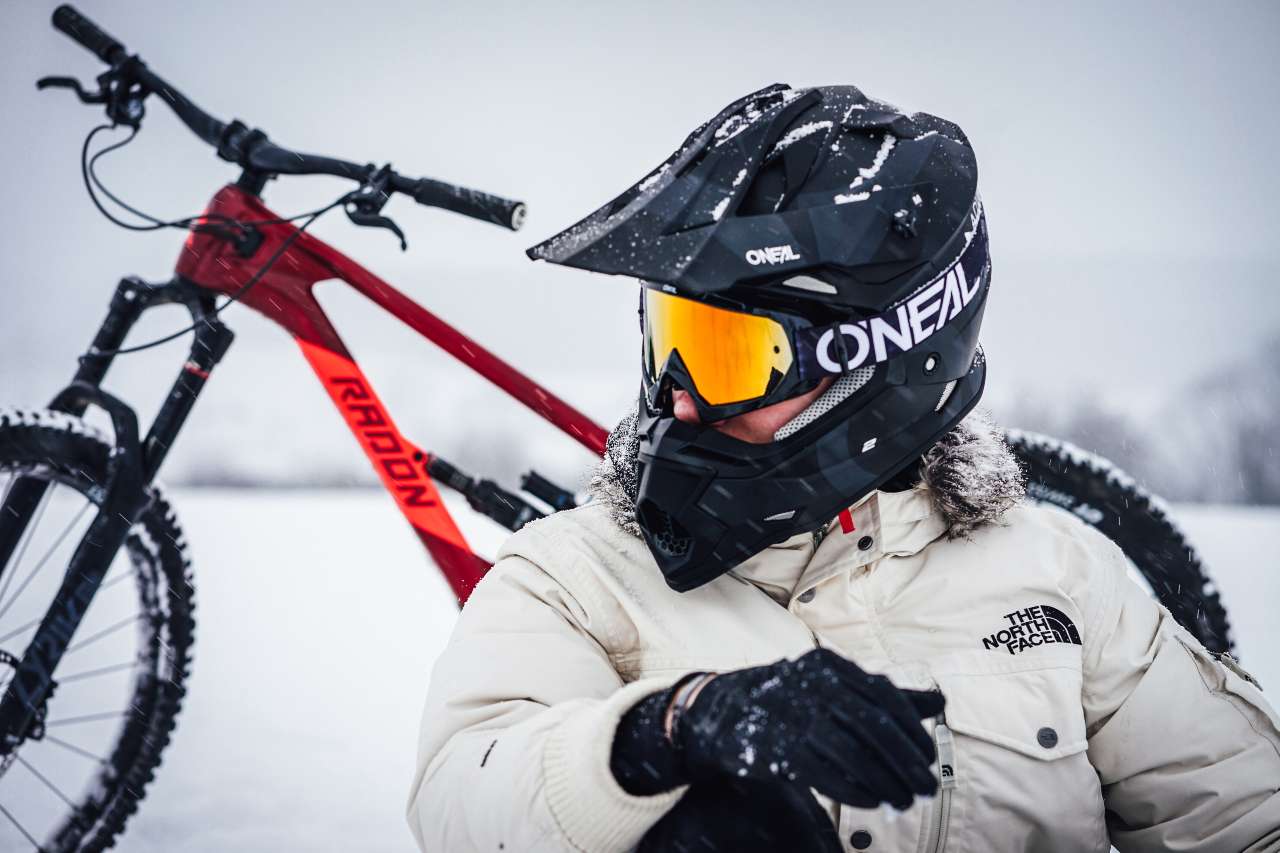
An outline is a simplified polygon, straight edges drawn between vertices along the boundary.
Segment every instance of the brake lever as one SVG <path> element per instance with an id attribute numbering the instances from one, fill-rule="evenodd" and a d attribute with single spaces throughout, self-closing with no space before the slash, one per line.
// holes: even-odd
<path id="1" fill-rule="evenodd" d="M 399 239 L 402 252 L 407 249 L 407 243 L 404 233 L 394 221 L 388 217 L 377 214 L 363 212 L 357 209 L 347 208 L 346 212 L 350 220 L 356 225 L 366 227 L 379 227 L 391 230 Z"/>
<path id="2" fill-rule="evenodd" d="M 71 77 L 50 76 L 39 79 L 36 84 L 38 90 L 49 88 L 64 88 L 73 90 L 83 104 L 105 104 L 107 116 L 116 124 L 138 129 L 145 113 L 144 102 L 150 91 L 137 80 L 137 70 L 142 64 L 134 55 L 117 64 L 97 77 L 98 91 L 87 91 L 79 80 Z"/>
<path id="3" fill-rule="evenodd" d="M 36 83 L 36 89 L 41 90 L 49 88 L 64 88 L 73 90 L 83 104 L 101 104 L 106 102 L 107 96 L 101 89 L 95 92 L 87 92 L 78 79 L 72 77 L 56 76 L 48 76 L 39 79 Z"/>
<path id="4" fill-rule="evenodd" d="M 389 164 L 377 170 L 370 166 L 370 174 L 358 189 L 349 194 L 344 210 L 352 223 L 358 226 L 384 228 L 391 231 L 399 238 L 401 251 L 407 250 L 407 243 L 404 233 L 396 223 L 388 217 L 381 215 L 381 210 L 390 197 L 389 188 L 391 170 Z"/>

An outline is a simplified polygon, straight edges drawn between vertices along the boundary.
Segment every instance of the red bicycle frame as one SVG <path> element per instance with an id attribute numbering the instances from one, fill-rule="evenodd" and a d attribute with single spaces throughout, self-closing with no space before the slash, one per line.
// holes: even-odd
<path id="1" fill-rule="evenodd" d="M 177 274 L 205 289 L 227 294 L 237 293 L 291 235 L 295 241 L 239 300 L 282 326 L 296 341 L 381 479 L 462 603 L 490 565 L 472 551 L 447 509 L 426 470 L 427 455 L 401 433 L 315 297 L 313 289 L 318 282 L 340 279 L 597 454 L 603 453 L 607 432 L 591 419 L 340 252 L 289 223 L 282 222 L 256 198 L 233 184 L 217 192 L 206 209 L 207 215 L 257 223 L 263 240 L 247 258 L 229 240 L 207 231 L 190 233 L 176 266 Z"/>

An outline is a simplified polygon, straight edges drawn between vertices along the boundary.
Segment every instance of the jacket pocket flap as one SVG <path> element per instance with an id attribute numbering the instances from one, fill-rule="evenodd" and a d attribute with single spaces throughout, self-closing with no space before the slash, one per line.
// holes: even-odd
<path id="1" fill-rule="evenodd" d="M 955 732 L 1007 748 L 1038 760 L 1053 760 L 1082 752 L 1088 747 L 1081 698 L 1081 674 L 1075 667 L 1051 667 L 1014 672 L 949 674 L 934 676 L 947 701 L 945 715 L 947 725 Z"/>

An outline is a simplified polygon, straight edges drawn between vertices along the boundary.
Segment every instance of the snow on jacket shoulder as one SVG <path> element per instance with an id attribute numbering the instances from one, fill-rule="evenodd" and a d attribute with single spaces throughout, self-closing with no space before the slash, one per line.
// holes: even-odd
<path id="1" fill-rule="evenodd" d="M 431 678 L 408 821 L 422 850 L 629 851 L 683 792 L 637 798 L 620 789 L 607 767 L 614 728 L 628 706 L 691 670 L 727 670 L 797 656 L 821 643 L 906 687 L 943 689 L 953 746 L 943 751 L 942 792 L 896 816 L 825 802 L 846 844 L 861 829 L 883 851 L 1096 851 L 1217 850 L 1280 850 L 1280 723 L 1258 690 L 1209 654 L 1127 577 L 1125 558 L 1106 538 L 1059 510 L 1020 505 L 983 524 L 957 524 L 945 476 L 911 492 L 871 493 L 817 541 L 806 533 L 767 549 L 728 574 L 688 594 L 670 591 L 641 540 L 622 528 L 608 500 L 551 516 L 513 535 L 467 604 Z"/>

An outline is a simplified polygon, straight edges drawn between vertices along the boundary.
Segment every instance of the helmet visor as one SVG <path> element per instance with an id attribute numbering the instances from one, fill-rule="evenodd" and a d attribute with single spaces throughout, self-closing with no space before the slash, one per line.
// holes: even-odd
<path id="1" fill-rule="evenodd" d="M 673 354 L 677 354 L 692 387 L 688 389 L 710 407 L 744 403 L 764 398 L 791 369 L 795 359 L 792 343 L 786 327 L 770 316 L 733 310 L 670 294 L 651 286 L 644 288 L 644 367 L 649 386 L 653 389 L 665 372 Z"/>

